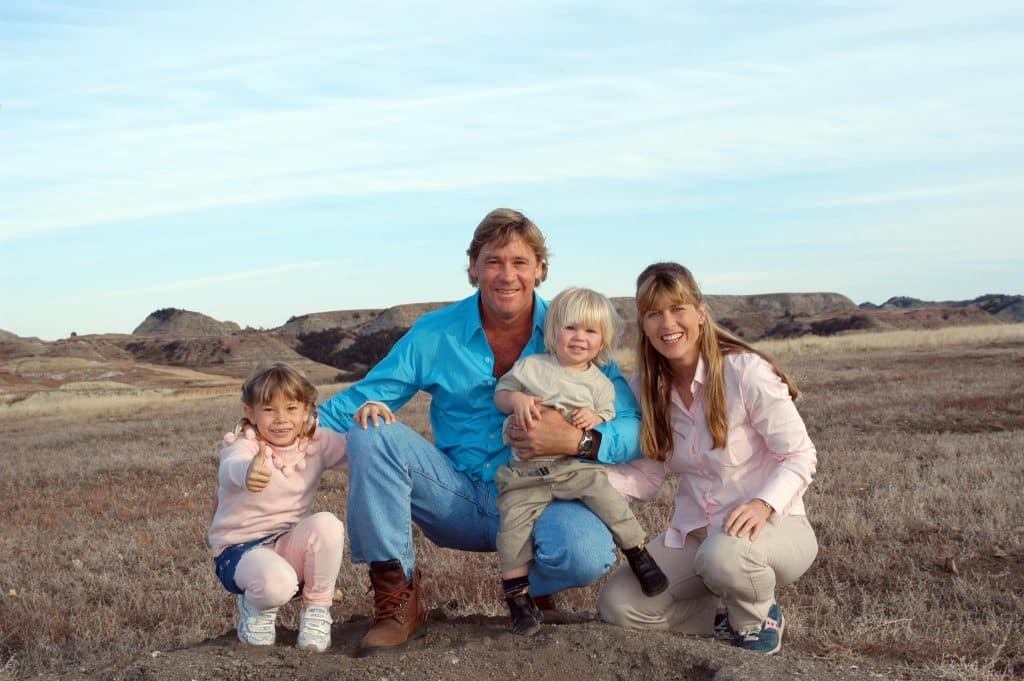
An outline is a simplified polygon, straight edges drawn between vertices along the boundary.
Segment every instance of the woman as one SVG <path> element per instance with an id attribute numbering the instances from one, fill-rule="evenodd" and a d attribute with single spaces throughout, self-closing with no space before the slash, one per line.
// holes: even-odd
<path id="1" fill-rule="evenodd" d="M 642 408 L 641 445 L 645 458 L 614 467 L 608 478 L 620 491 L 636 499 L 649 499 L 658 491 L 668 471 L 680 475 L 671 527 L 646 546 L 668 577 L 670 588 L 659 596 L 645 598 L 628 568 L 621 568 L 610 577 L 599 599 L 599 611 L 604 620 L 624 627 L 659 629 L 731 639 L 742 648 L 772 655 L 780 649 L 785 620 L 774 596 L 775 586 L 791 583 L 806 571 L 817 554 L 817 542 L 805 514 L 802 498 L 816 469 L 816 452 L 793 402 L 797 389 L 772 360 L 715 324 L 691 272 L 677 263 L 657 263 L 646 268 L 638 278 L 636 295 L 640 328 L 637 389 Z"/>

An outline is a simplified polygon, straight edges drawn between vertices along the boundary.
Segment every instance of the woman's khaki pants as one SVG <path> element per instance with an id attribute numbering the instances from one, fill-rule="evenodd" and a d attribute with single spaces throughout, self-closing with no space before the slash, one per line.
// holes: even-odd
<path id="1" fill-rule="evenodd" d="M 598 611 L 604 621 L 626 628 L 668 630 L 686 634 L 712 636 L 715 611 L 720 599 L 727 610 L 732 628 L 741 631 L 760 626 L 775 600 L 775 587 L 792 583 L 808 569 L 817 554 L 817 540 L 805 516 L 790 516 L 778 523 L 767 523 L 756 541 L 731 537 L 721 531 L 707 537 L 706 527 L 690 532 L 682 548 L 665 547 L 663 533 L 648 543 L 647 548 L 669 579 L 669 589 L 654 597 L 646 597 L 628 566 L 624 565 L 611 575 L 599 597 Z"/>

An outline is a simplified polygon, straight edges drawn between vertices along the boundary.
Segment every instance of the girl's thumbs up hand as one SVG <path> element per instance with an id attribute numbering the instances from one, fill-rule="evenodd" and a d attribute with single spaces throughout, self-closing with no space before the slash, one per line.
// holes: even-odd
<path id="1" fill-rule="evenodd" d="M 260 492 L 265 489 L 271 478 L 273 467 L 270 448 L 266 443 L 260 443 L 260 450 L 253 458 L 247 470 L 245 481 L 247 490 L 251 492 Z"/>

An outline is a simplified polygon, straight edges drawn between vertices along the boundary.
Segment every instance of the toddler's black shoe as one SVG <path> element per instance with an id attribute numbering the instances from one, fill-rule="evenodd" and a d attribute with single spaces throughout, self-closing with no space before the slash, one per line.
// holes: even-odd
<path id="1" fill-rule="evenodd" d="M 543 616 L 526 588 L 506 596 L 505 600 L 509 608 L 512 624 L 512 632 L 517 635 L 527 636 L 532 635 L 538 631 L 543 621 Z"/>
<path id="2" fill-rule="evenodd" d="M 665 591 L 668 586 L 668 579 L 644 546 L 634 548 L 623 551 L 632 570 L 639 582 L 643 593 L 647 596 L 655 596 Z"/>

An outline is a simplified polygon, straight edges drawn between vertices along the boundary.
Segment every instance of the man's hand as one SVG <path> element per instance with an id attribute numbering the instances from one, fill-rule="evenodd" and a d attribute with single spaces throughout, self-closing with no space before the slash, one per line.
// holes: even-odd
<path id="1" fill-rule="evenodd" d="M 395 417 L 393 413 L 387 405 L 381 403 L 371 402 L 367 402 L 354 413 L 353 418 L 356 423 L 359 423 L 364 430 L 368 429 L 368 425 L 371 420 L 375 428 L 380 427 L 380 420 L 383 419 L 386 425 L 395 422 Z"/>
<path id="2" fill-rule="evenodd" d="M 266 488 L 271 478 L 273 467 L 271 459 L 271 451 L 269 447 L 266 443 L 260 443 L 260 450 L 252 459 L 246 473 L 245 481 L 247 490 L 251 492 L 261 492 Z"/>
<path id="3" fill-rule="evenodd" d="M 533 425 L 529 430 L 524 429 L 510 428 L 508 432 L 510 444 L 520 458 L 525 460 L 540 457 L 575 456 L 582 433 L 580 429 L 568 423 L 556 409 L 542 406 L 540 410 L 540 417 L 534 420 Z"/>
<path id="4" fill-rule="evenodd" d="M 723 530 L 729 535 L 735 537 L 746 537 L 752 542 L 756 541 L 772 512 L 766 503 L 758 498 L 735 507 L 725 519 Z"/>

